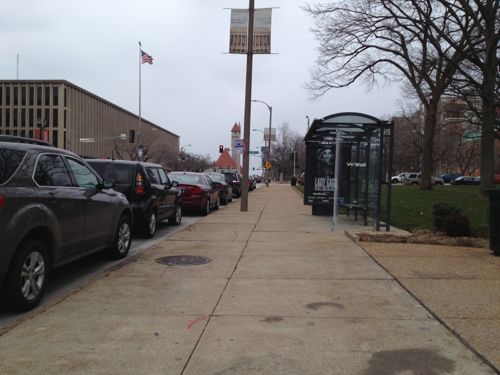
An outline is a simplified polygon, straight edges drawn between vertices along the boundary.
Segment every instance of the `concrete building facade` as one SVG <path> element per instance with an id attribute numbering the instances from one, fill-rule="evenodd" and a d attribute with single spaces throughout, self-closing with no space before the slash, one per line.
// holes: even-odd
<path id="1" fill-rule="evenodd" d="M 136 159 L 138 147 L 141 143 L 147 147 L 150 160 L 165 163 L 168 159 L 177 157 L 179 153 L 179 136 L 143 118 L 140 125 L 138 116 L 65 80 L 0 80 L 0 134 L 4 134 L 43 139 L 60 148 L 64 148 L 84 156 L 129 159 Z M 135 132 L 134 143 L 129 143 L 130 130 Z"/>

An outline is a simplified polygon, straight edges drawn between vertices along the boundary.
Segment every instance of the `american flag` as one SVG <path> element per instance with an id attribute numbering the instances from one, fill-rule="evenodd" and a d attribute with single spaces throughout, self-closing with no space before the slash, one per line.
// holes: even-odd
<path id="1" fill-rule="evenodd" d="M 141 63 L 144 64 L 144 63 L 153 64 L 153 57 L 142 50 L 141 51 Z"/>

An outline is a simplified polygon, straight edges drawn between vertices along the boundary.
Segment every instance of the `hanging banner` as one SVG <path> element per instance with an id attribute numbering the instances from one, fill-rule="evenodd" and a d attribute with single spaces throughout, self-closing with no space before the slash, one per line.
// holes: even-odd
<path id="1" fill-rule="evenodd" d="M 42 140 L 46 142 L 49 142 L 49 130 L 48 128 L 44 128 L 42 132 Z"/>
<path id="2" fill-rule="evenodd" d="M 255 9 L 254 14 L 254 31 L 253 54 L 271 54 L 271 32 L 272 8 L 267 8 L 265 9 Z M 248 50 L 247 46 L 248 32 L 248 9 L 231 9 L 230 41 L 229 53 L 240 54 L 246 54 Z"/>
<path id="3" fill-rule="evenodd" d="M 39 140 L 41 139 L 41 132 L 40 128 L 34 128 L 33 137 L 34 139 Z"/>

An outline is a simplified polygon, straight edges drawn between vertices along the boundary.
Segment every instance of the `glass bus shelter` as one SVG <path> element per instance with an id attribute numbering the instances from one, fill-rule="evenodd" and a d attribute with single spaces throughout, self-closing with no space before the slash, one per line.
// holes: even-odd
<path id="1" fill-rule="evenodd" d="M 362 113 L 337 113 L 321 119 L 314 119 L 305 137 L 306 149 L 306 162 L 304 186 L 304 204 L 312 206 L 312 215 L 331 215 L 335 218 L 339 209 L 345 209 L 348 215 L 352 212 L 356 219 L 361 216 L 365 225 L 372 224 L 379 230 L 383 219 L 388 232 L 390 230 L 391 214 L 391 184 L 393 148 L 393 124 Z M 387 183 L 384 212 L 382 212 L 382 183 Z"/>

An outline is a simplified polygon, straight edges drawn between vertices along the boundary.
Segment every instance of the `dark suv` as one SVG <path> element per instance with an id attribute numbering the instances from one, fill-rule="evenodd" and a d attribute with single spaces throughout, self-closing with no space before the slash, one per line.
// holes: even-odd
<path id="1" fill-rule="evenodd" d="M 150 238 L 155 235 L 158 222 L 168 219 L 169 225 L 180 225 L 182 217 L 180 190 L 172 187 L 172 184 L 162 166 L 158 164 L 134 161 L 93 159 L 87 161 L 103 178 L 112 179 L 116 189 L 125 195 L 133 207 L 135 229 L 142 233 L 146 237 Z"/>
<path id="2" fill-rule="evenodd" d="M 112 181 L 102 179 L 78 156 L 70 152 L 52 147 L 26 143 L 0 142 L 0 282 L 3 305 L 12 310 L 23 311 L 36 307 L 44 294 L 50 270 L 95 251 L 105 250 L 110 258 L 118 259 L 127 256 L 131 243 L 132 211 L 125 197 L 112 189 Z"/>

